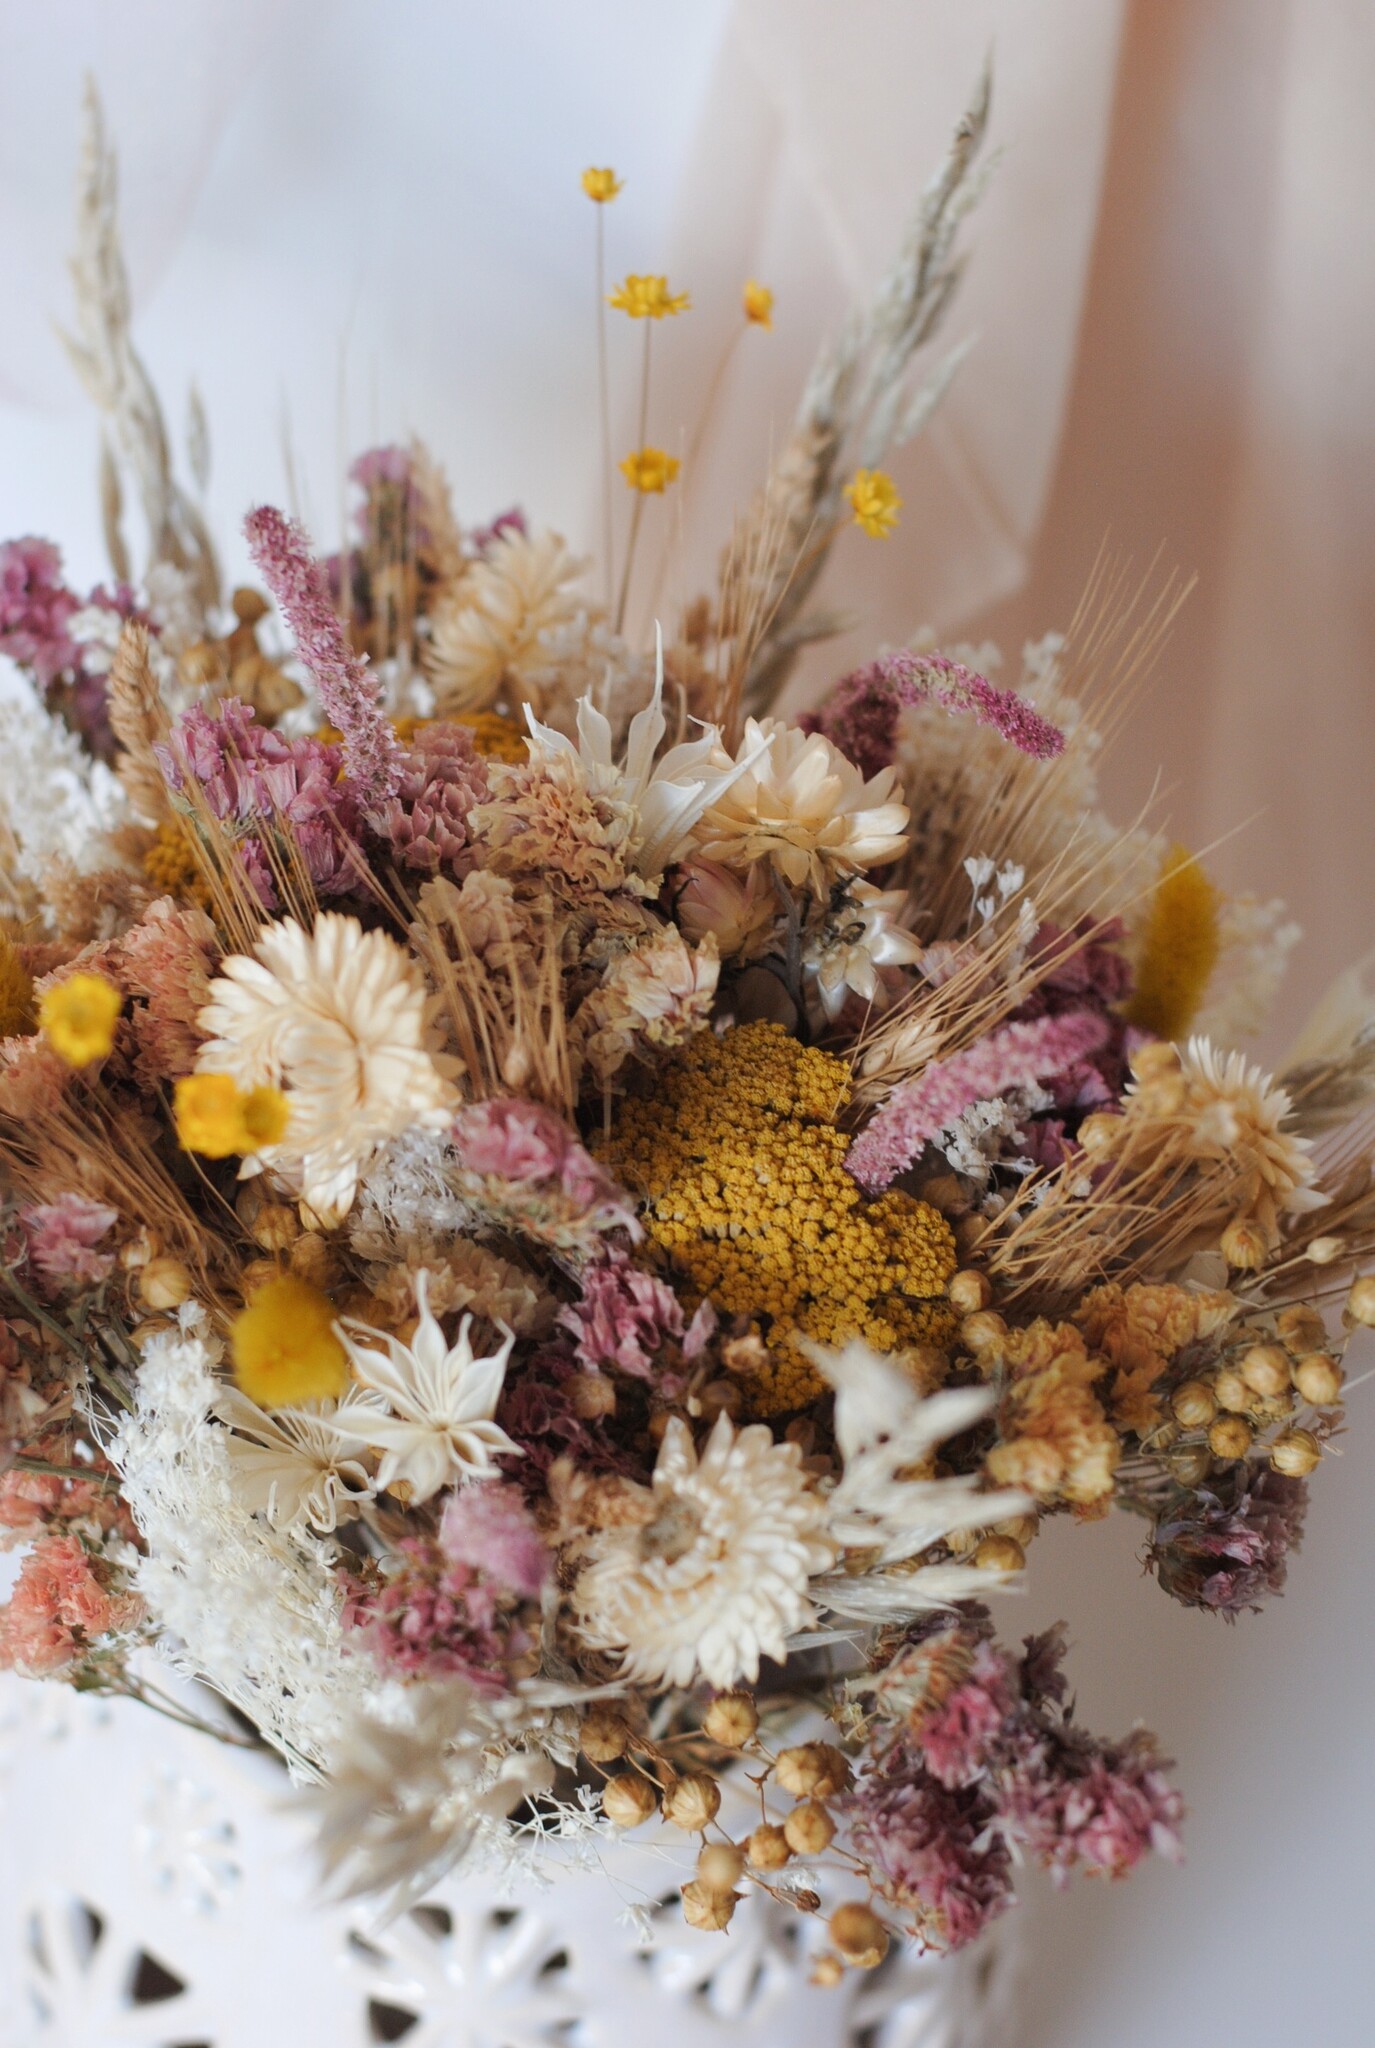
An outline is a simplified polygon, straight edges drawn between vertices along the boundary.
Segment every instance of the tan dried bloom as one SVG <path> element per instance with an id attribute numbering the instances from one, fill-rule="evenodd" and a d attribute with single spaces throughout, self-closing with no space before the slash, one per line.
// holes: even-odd
<path id="1" fill-rule="evenodd" d="M 1055 1498 L 1086 1506 L 1109 1495 L 1121 1453 L 1120 1440 L 1091 1389 L 1105 1372 L 1104 1360 L 1087 1352 L 1082 1334 L 1072 1326 L 1038 1319 L 1024 1330 L 1009 1333 L 1000 1348 L 1000 1363 L 1012 1375 L 998 1410 L 1003 1440 L 987 1455 L 986 1470 L 998 1484 L 1020 1487 L 1044 1500 Z"/>
<path id="2" fill-rule="evenodd" d="M 780 719 L 748 720 L 737 758 L 722 754 L 720 766 L 735 765 L 747 756 L 760 756 L 748 771 L 738 776 L 707 812 L 697 833 L 701 855 L 741 873 L 758 861 L 768 861 L 794 889 L 808 884 L 816 895 L 824 895 L 833 881 L 893 861 L 905 850 L 909 811 L 898 795 L 897 771 L 887 768 L 868 781 L 822 734 L 807 734 Z"/>
<path id="3" fill-rule="evenodd" d="M 514 704 L 532 703 L 538 713 L 547 709 L 548 690 L 530 679 L 546 671 L 549 637 L 588 614 L 588 603 L 573 588 L 587 567 L 555 532 L 547 531 L 533 536 L 510 532 L 493 543 L 485 557 L 439 595 L 429 613 L 431 639 L 425 655 L 425 670 L 435 694 L 436 711 L 443 716 L 488 709 L 504 693 Z"/>

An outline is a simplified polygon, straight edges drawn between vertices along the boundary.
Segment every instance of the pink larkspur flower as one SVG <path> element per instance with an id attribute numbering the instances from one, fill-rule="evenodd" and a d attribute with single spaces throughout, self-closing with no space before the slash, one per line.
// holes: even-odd
<path id="1" fill-rule="evenodd" d="M 273 507 L 263 506 L 248 514 L 245 530 L 253 557 L 294 636 L 299 654 L 314 680 L 325 714 L 342 734 L 346 774 L 360 808 L 369 809 L 384 803 L 397 791 L 401 778 L 401 749 L 383 709 L 378 686 L 362 658 L 353 652 L 331 601 L 325 572 L 313 555 L 304 529 Z"/>
<path id="2" fill-rule="evenodd" d="M 925 1146 L 976 1102 L 995 1099 L 1012 1089 L 1059 1075 L 1104 1044 L 1109 1033 L 1106 1019 L 1089 1011 L 1075 1011 L 1004 1025 L 964 1051 L 932 1064 L 918 1078 L 898 1085 L 851 1147 L 845 1164 L 870 1194 L 879 1192 L 915 1163 Z"/>
<path id="3" fill-rule="evenodd" d="M 50 1297 L 67 1282 L 94 1288 L 113 1271 L 114 1254 L 95 1249 L 119 1219 L 117 1210 L 70 1191 L 57 1197 L 53 1202 L 25 1208 L 19 1213 L 32 1268 L 43 1284 L 43 1292 Z"/>
<path id="4" fill-rule="evenodd" d="M 822 709 L 801 722 L 809 729 L 820 731 L 869 778 L 895 759 L 900 713 L 903 708 L 932 702 L 954 713 L 965 713 L 994 730 L 1020 751 L 1038 760 L 1052 760 L 1064 750 L 1064 735 L 1015 692 L 998 688 L 981 675 L 944 656 L 899 650 L 847 675 L 835 687 Z"/>

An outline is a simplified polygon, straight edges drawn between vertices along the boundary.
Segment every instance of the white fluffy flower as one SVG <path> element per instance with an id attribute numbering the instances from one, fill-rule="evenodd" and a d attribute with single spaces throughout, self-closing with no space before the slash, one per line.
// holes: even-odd
<path id="1" fill-rule="evenodd" d="M 573 1607 L 583 1639 L 591 1648 L 624 1652 L 625 1672 L 636 1681 L 688 1686 L 698 1672 L 717 1688 L 757 1677 L 762 1656 L 783 1660 L 789 1635 L 813 1619 L 808 1580 L 834 1562 L 835 1550 L 824 1534 L 825 1504 L 807 1481 L 796 1444 L 775 1443 L 768 1428 L 757 1424 L 739 1431 L 721 1414 L 699 1459 L 688 1426 L 672 1417 L 664 1434 L 642 1525 L 604 1530 L 593 1539 L 592 1556 L 573 1589 Z"/>
<path id="2" fill-rule="evenodd" d="M 698 833 L 699 851 L 737 871 L 766 858 L 793 888 L 809 884 L 815 894 L 824 894 L 832 881 L 896 859 L 907 846 L 908 806 L 897 797 L 897 770 L 887 767 L 866 782 L 857 769 L 823 734 L 807 734 L 780 718 L 748 719 L 738 756 L 720 752 L 717 764 L 724 770 L 748 764 L 707 812 Z"/>
<path id="3" fill-rule="evenodd" d="M 362 1389 L 382 1397 L 383 1411 L 350 1402 L 338 1410 L 333 1423 L 343 1440 L 381 1450 L 378 1484 L 383 1491 L 404 1482 L 413 1501 L 423 1502 L 457 1478 L 482 1478 L 492 1473 L 494 1457 L 519 1453 L 519 1448 L 493 1420 L 514 1338 L 509 1331 L 495 1353 L 477 1356 L 470 1341 L 471 1316 L 463 1317 L 456 1342 L 451 1347 L 428 1305 L 428 1275 L 422 1271 L 415 1279 L 420 1321 L 409 1344 L 359 1324 L 337 1326 Z M 373 1337 L 385 1350 L 359 1340 Z"/>
<path id="4" fill-rule="evenodd" d="M 298 1175 L 303 1196 L 324 1222 L 337 1222 L 349 1210 L 361 1169 L 384 1141 L 413 1126 L 442 1127 L 452 1108 L 455 1094 L 429 1044 L 429 1003 L 419 966 L 388 934 L 363 931 L 356 918 L 322 912 L 309 934 L 292 918 L 267 926 L 252 956 L 228 958 L 197 1021 L 210 1041 L 201 1048 L 198 1071 L 228 1073 L 245 1089 L 267 1084 L 286 1088 L 291 1115 L 285 1140 L 262 1154 L 263 1163 Z"/>
<path id="5" fill-rule="evenodd" d="M 228 1439 L 231 1482 L 240 1501 L 280 1529 L 307 1523 L 323 1534 L 333 1533 L 341 1520 L 353 1519 L 357 1504 L 372 1498 L 376 1488 L 365 1464 L 347 1449 L 336 1425 L 337 1405 L 324 1401 L 314 1408 L 280 1409 L 269 1415 L 235 1387 L 224 1385 L 217 1390 L 213 1411 L 233 1432 Z"/>

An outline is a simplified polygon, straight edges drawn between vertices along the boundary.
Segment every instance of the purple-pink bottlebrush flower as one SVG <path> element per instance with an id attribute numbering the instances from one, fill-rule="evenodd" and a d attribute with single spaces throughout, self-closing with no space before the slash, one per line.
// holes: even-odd
<path id="1" fill-rule="evenodd" d="M 899 650 L 843 677 L 820 710 L 801 721 L 807 729 L 821 731 L 868 779 L 893 762 L 896 754 L 900 712 L 904 708 L 932 702 L 954 713 L 965 713 L 993 729 L 1025 755 L 1049 761 L 1063 752 L 1064 735 L 1016 692 L 1001 689 L 976 672 L 944 656 Z"/>
<path id="2" fill-rule="evenodd" d="M 24 1208 L 18 1218 L 24 1233 L 30 1265 L 45 1295 L 50 1297 L 67 1283 L 94 1288 L 113 1271 L 114 1254 L 95 1249 L 119 1219 L 117 1211 L 72 1191 L 58 1196 L 53 1202 Z"/>
<path id="3" fill-rule="evenodd" d="M 294 636 L 299 653 L 314 680 L 324 713 L 342 734 L 345 771 L 360 809 L 370 810 L 394 796 L 401 779 L 401 749 L 383 709 L 379 689 L 364 660 L 352 651 L 330 598 L 327 579 L 301 526 L 273 507 L 263 505 L 247 515 L 245 530 L 253 557 Z"/>
<path id="4" fill-rule="evenodd" d="M 440 1547 L 454 1562 L 481 1572 L 486 1578 L 521 1598 L 538 1598 L 549 1576 L 553 1561 L 518 1487 L 500 1480 L 488 1479 L 465 1484 L 449 1497 L 440 1525 Z"/>
<path id="5" fill-rule="evenodd" d="M 916 1162 L 925 1146 L 976 1102 L 994 1099 L 1015 1088 L 1047 1080 L 1068 1070 L 1104 1044 L 1110 1028 L 1104 1016 L 1087 1011 L 1072 1011 L 1002 1026 L 962 1052 L 931 1065 L 919 1077 L 898 1085 L 851 1147 L 845 1164 L 870 1194 L 881 1191 Z"/>

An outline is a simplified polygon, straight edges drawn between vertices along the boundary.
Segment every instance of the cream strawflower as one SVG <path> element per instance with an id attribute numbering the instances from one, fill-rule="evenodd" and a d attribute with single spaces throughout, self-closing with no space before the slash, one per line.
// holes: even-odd
<path id="1" fill-rule="evenodd" d="M 813 1619 L 807 1581 L 834 1562 L 835 1550 L 824 1534 L 825 1504 L 802 1473 L 800 1447 L 774 1441 L 769 1428 L 756 1424 L 739 1431 L 721 1414 L 699 1458 L 686 1423 L 673 1416 L 665 1431 L 641 1525 L 604 1530 L 592 1539 L 592 1556 L 573 1588 L 572 1606 L 582 1638 L 593 1649 L 624 1652 L 624 1672 L 635 1681 L 689 1685 L 698 1672 L 716 1688 L 757 1677 L 762 1656 L 784 1659 L 789 1635 Z"/>
<path id="2" fill-rule="evenodd" d="M 352 1203 L 360 1171 L 385 1141 L 414 1126 L 442 1127 L 456 1098 L 443 1069 L 449 1064 L 430 1051 L 429 1001 L 418 964 L 385 932 L 364 933 L 357 920 L 337 913 L 321 913 L 309 934 L 291 918 L 265 928 L 252 957 L 236 955 L 226 960 L 197 1023 L 208 1038 L 199 1055 L 198 1071 L 229 1073 L 242 1089 L 280 1085 L 288 1094 L 289 1122 L 285 1139 L 257 1156 L 298 1184 L 305 1200 L 326 1224 L 340 1221 Z"/>
<path id="3" fill-rule="evenodd" d="M 282 1409 L 267 1413 L 234 1386 L 218 1387 L 213 1412 L 233 1431 L 228 1440 L 230 1482 L 237 1498 L 252 1511 L 263 1515 L 274 1528 L 292 1528 L 306 1522 L 323 1535 L 334 1532 L 341 1520 L 353 1520 L 357 1505 L 372 1498 L 376 1487 L 364 1463 L 347 1449 L 335 1422 L 339 1408 L 329 1400 L 310 1408 Z"/>
<path id="4" fill-rule="evenodd" d="M 414 1502 L 422 1502 L 456 1479 L 489 1477 L 496 1456 L 520 1454 L 519 1448 L 493 1420 L 515 1335 L 508 1331 L 496 1353 L 476 1356 L 469 1337 L 473 1317 L 464 1315 L 456 1342 L 450 1346 L 428 1305 L 428 1274 L 421 1271 L 414 1282 L 420 1319 L 409 1343 L 354 1322 L 337 1326 L 361 1388 L 382 1398 L 383 1411 L 346 1402 L 335 1415 L 333 1425 L 343 1439 L 382 1452 L 376 1483 L 382 1491 L 404 1482 Z"/>
<path id="5" fill-rule="evenodd" d="M 723 769 L 750 763 L 705 815 L 696 835 L 699 853 L 740 871 L 766 858 L 793 888 L 808 883 L 817 895 L 825 894 L 832 881 L 893 860 L 905 850 L 910 811 L 894 794 L 898 786 L 897 771 L 888 767 L 866 782 L 854 766 L 823 734 L 808 734 L 776 717 L 749 721 L 736 759 L 721 751 L 717 762 Z"/>
<path id="6" fill-rule="evenodd" d="M 546 669 L 549 638 L 591 615 L 594 609 L 574 587 L 586 568 L 556 532 L 548 531 L 532 536 L 510 532 L 492 543 L 485 557 L 438 598 L 429 614 L 431 634 L 424 665 L 440 717 L 491 707 L 504 688 L 515 698 L 544 709 L 545 689 L 529 686 L 529 674 Z"/>
<path id="7" fill-rule="evenodd" d="M 1258 1225 L 1272 1244 L 1278 1240 L 1278 1218 L 1281 1213 L 1300 1214 L 1324 1206 L 1328 1198 L 1312 1186 L 1316 1171 L 1308 1140 L 1280 1129 L 1292 1106 L 1288 1094 L 1239 1052 L 1223 1053 L 1205 1038 L 1193 1037 L 1183 1055 L 1182 1070 L 1186 1091 L 1186 1114 L 1192 1126 L 1190 1149 L 1199 1157 L 1224 1161 L 1244 1178 L 1243 1198 L 1237 1212 Z"/>

